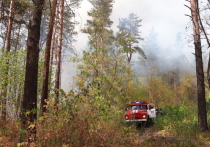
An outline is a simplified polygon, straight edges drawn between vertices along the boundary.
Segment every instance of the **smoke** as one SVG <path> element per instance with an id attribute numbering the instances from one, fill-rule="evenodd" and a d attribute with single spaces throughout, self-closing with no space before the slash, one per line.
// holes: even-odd
<path id="1" fill-rule="evenodd" d="M 157 35 L 157 40 L 159 51 L 153 53 L 158 56 L 159 59 L 162 58 L 162 60 L 158 60 L 158 65 L 164 70 L 170 68 L 174 68 L 174 65 L 178 64 L 178 60 L 186 60 L 189 64 L 189 66 L 192 66 L 194 61 L 192 57 L 193 48 L 189 48 L 187 41 L 189 40 L 183 39 L 192 32 L 186 32 L 185 28 L 187 27 L 190 20 L 185 14 L 190 14 L 190 11 L 183 5 L 188 2 L 181 0 L 129 0 L 131 1 L 123 0 L 115 0 L 113 7 L 113 12 L 111 16 L 111 20 L 113 21 L 112 29 L 116 32 L 118 30 L 117 26 L 119 25 L 119 18 L 127 18 L 131 12 L 137 15 L 142 20 L 141 24 L 142 26 L 138 29 L 141 33 L 141 37 L 144 38 L 144 41 L 140 41 L 140 45 L 145 52 L 149 51 L 144 48 L 149 35 L 153 27 Z M 81 8 L 77 10 L 76 15 L 76 20 L 80 23 L 77 27 L 78 35 L 76 39 L 75 48 L 80 57 L 88 41 L 88 37 L 80 31 L 86 23 L 86 19 L 91 19 L 87 16 L 87 12 L 91 9 L 90 3 L 86 0 L 81 3 Z M 62 88 L 67 92 L 73 84 L 73 78 L 76 74 L 76 64 L 68 63 L 70 64 L 63 65 L 62 82 Z M 134 68 L 138 71 L 140 66 L 138 56 L 138 54 L 135 54 L 132 60 L 133 60 Z M 182 47 L 175 47 L 178 32 L 180 32 L 182 39 Z M 153 48 L 158 47 L 150 45 Z M 163 63 L 168 63 L 166 64 L 163 67 Z"/>

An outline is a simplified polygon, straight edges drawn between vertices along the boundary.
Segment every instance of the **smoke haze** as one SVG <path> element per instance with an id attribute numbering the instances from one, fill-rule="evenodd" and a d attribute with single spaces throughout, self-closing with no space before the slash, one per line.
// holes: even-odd
<path id="1" fill-rule="evenodd" d="M 186 27 L 188 27 L 190 20 L 185 14 L 190 14 L 190 10 L 183 5 L 186 4 L 188 5 L 187 1 L 179 0 L 119 0 L 115 0 L 113 7 L 113 12 L 111 16 L 113 23 L 112 29 L 116 32 L 118 30 L 117 26 L 119 22 L 118 18 L 127 18 L 131 12 L 137 15 L 142 21 L 141 25 L 143 25 L 138 29 L 141 33 L 141 37 L 146 39 L 143 41 L 141 41 L 140 46 L 144 46 L 147 38 L 153 27 L 157 35 L 157 42 L 159 46 L 159 51 L 158 55 L 163 57 L 169 61 L 176 60 L 185 56 L 186 60 L 190 62 L 193 61 L 192 56 L 193 48 L 189 48 L 189 44 L 187 39 L 185 39 L 187 35 L 192 33 L 190 31 L 186 32 Z M 76 27 L 79 33 L 76 39 L 75 48 L 79 56 L 83 55 L 82 54 L 81 50 L 84 50 L 87 45 L 87 35 L 82 33 L 80 30 L 84 27 L 87 19 L 91 19 L 87 15 L 87 11 L 91 10 L 91 4 L 86 0 L 84 0 L 81 5 L 81 8 L 77 10 L 76 15 L 76 19 L 80 24 Z M 76 64 L 71 63 L 67 64 L 67 63 L 63 65 L 62 82 L 62 88 L 67 92 L 68 92 L 73 83 L 72 77 L 76 75 Z M 175 47 L 176 42 L 178 32 L 182 39 L 181 43 L 182 47 Z M 138 61 L 138 55 L 134 55 L 133 61 Z M 133 67 L 140 66 L 138 65 Z"/>

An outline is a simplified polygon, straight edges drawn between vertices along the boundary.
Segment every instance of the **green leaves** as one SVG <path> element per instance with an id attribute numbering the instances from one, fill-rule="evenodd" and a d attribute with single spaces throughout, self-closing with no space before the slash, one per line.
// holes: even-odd
<path id="1" fill-rule="evenodd" d="M 19 50 L 15 52 L 10 52 L 8 53 L 6 52 L 0 55 L 0 72 L 2 76 L 0 76 L 0 88 L 1 92 L 5 91 L 7 96 L 5 99 L 7 100 L 8 106 L 9 106 L 14 110 L 10 110 L 16 113 L 14 114 L 17 114 L 19 110 L 21 103 L 21 97 L 23 93 L 23 89 L 25 72 L 25 64 L 26 52 L 22 49 Z"/>
<path id="2" fill-rule="evenodd" d="M 144 52 L 138 45 L 139 41 L 142 40 L 144 40 L 140 37 L 140 33 L 138 30 L 141 25 L 140 24 L 141 20 L 136 16 L 136 14 L 131 13 L 128 18 L 123 18 L 119 19 L 119 24 L 118 26 L 119 30 L 117 34 L 117 41 L 118 45 L 123 51 L 123 52 L 127 54 L 127 59 L 128 63 L 130 63 L 132 56 L 133 53 L 138 52 L 142 57 L 146 59 L 146 56 Z"/>

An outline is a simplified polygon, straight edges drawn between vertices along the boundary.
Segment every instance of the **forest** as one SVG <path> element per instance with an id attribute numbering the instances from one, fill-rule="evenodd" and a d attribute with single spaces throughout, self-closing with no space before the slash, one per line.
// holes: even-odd
<path id="1" fill-rule="evenodd" d="M 210 146 L 210 58 L 209 49 L 210 45 L 209 34 L 210 0 L 186 0 L 186 5 L 182 5 L 190 12 L 185 16 L 189 21 L 189 26 L 184 26 L 193 33 L 183 37 L 191 41 L 191 47 L 194 51 L 191 57 L 192 63 L 185 54 L 178 51 L 184 48 L 182 36 L 179 32 L 175 42 L 172 46 L 173 50 L 161 50 L 155 26 L 145 37 L 141 34 L 142 18 L 135 13 L 131 13 L 122 18 L 118 18 L 117 30 L 112 29 L 113 21 L 111 17 L 116 0 L 87 0 L 91 6 L 87 13 L 88 19 L 82 22 L 86 25 L 79 30 L 85 35 L 88 42 L 85 49 L 76 48 L 73 44 L 83 38 L 76 38 L 80 24 L 77 18 L 76 12 L 85 0 L 0 0 L 0 7 L 0 137 L 0 147 L 132 147 L 205 147 Z M 124 119 L 125 109 L 131 101 L 146 101 L 163 110 L 163 114 L 156 118 L 153 125 L 136 130 L 135 123 L 126 124 Z M 65 75 L 66 79 L 62 80 L 64 68 L 68 68 L 73 72 L 73 67 L 64 65 L 70 63 L 76 65 L 76 76 Z M 71 86 L 61 89 L 64 81 L 72 81 Z"/>

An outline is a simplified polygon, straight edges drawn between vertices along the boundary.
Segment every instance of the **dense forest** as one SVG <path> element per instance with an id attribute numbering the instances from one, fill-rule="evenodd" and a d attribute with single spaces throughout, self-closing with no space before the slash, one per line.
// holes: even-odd
<path id="1" fill-rule="evenodd" d="M 22 147 L 26 146 L 35 147 L 95 147 L 166 146 L 210 146 L 210 134 L 209 129 L 210 125 L 210 55 L 206 54 L 210 46 L 209 33 L 210 1 L 187 0 L 185 7 L 190 10 L 186 17 L 191 25 L 185 26 L 193 33 L 184 37 L 191 41 L 194 52 L 192 57 L 194 62 L 189 62 L 185 54 L 179 52 L 183 47 L 183 36 L 178 32 L 176 42 L 172 45 L 173 50 L 161 49 L 154 26 L 146 37 L 141 35 L 142 18 L 135 13 L 131 13 L 118 20 L 117 30 L 112 29 L 113 21 L 111 17 L 115 0 L 88 0 L 92 7 L 87 11 L 88 17 L 80 31 L 86 35 L 88 43 L 81 55 L 77 55 L 77 51 L 82 49 L 76 48 L 73 44 L 79 40 L 74 38 L 78 33 L 77 26 L 81 25 L 76 20 L 76 10 L 80 8 L 84 0 L 1 0 L 0 5 L 0 94 L 0 147 Z M 134 123 L 128 125 L 124 120 L 125 108 L 133 100 L 144 100 L 163 110 L 163 115 L 157 117 L 152 126 L 137 130 Z M 75 77 L 66 76 L 73 86 L 66 91 L 61 88 L 63 65 L 66 58 L 77 65 L 77 73 Z M 68 69 L 74 69 L 70 65 Z"/>

